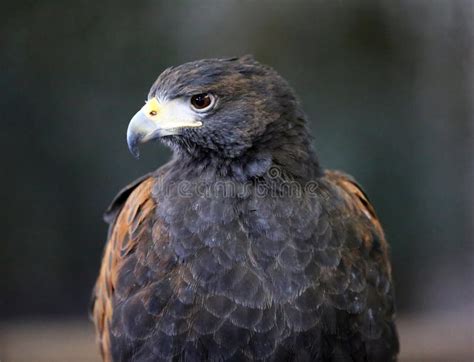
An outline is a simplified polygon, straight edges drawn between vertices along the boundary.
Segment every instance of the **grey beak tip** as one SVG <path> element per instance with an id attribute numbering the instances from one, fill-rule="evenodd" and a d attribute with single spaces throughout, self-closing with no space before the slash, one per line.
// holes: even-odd
<path id="1" fill-rule="evenodd" d="M 127 138 L 127 142 L 130 153 L 137 159 L 139 159 L 140 155 L 139 146 L 139 137 L 136 135 L 129 135 Z"/>
<path id="2" fill-rule="evenodd" d="M 140 153 L 138 148 L 134 149 L 136 150 L 130 150 L 130 151 L 135 158 L 136 159 L 138 159 L 136 160 L 140 159 Z"/>
<path id="3" fill-rule="evenodd" d="M 139 148 L 137 144 L 133 145 L 129 145 L 129 150 L 132 155 L 137 159 L 141 158 L 140 157 L 140 153 Z"/>

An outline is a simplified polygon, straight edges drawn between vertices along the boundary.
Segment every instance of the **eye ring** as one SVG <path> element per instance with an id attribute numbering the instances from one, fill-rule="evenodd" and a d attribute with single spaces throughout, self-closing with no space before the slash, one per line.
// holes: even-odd
<path id="1" fill-rule="evenodd" d="M 215 96 L 210 93 L 199 93 L 201 94 L 196 94 L 191 96 L 190 98 L 190 102 L 192 109 L 198 112 L 204 112 L 210 110 L 215 104 Z"/>

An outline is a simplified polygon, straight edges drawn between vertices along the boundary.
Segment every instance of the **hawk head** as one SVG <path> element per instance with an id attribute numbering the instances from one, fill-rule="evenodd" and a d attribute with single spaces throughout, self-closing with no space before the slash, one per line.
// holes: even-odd
<path id="1" fill-rule="evenodd" d="M 201 60 L 166 69 L 158 78 L 150 89 L 146 103 L 133 117 L 128 127 L 127 138 L 129 149 L 135 156 L 139 155 L 139 144 L 158 139 L 173 148 L 176 152 L 202 158 L 215 157 L 232 161 L 253 155 L 260 159 L 265 158 L 267 164 L 279 156 L 293 159 L 298 163 L 298 154 L 309 154 L 310 144 L 304 117 L 294 92 L 285 80 L 273 69 L 256 61 L 250 55 L 238 58 Z"/>

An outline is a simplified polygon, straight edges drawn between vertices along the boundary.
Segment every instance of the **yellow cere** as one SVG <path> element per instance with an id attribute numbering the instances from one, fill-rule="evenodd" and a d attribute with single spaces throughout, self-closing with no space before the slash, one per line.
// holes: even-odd
<path id="1" fill-rule="evenodd" d="M 153 99 L 148 100 L 143 108 L 143 111 L 147 117 L 152 117 L 157 115 L 159 111 L 160 107 L 160 105 L 157 99 L 155 98 L 151 98 Z"/>

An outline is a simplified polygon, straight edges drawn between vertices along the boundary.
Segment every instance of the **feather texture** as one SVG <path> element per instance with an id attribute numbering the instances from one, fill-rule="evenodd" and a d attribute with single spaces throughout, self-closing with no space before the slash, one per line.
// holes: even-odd
<path id="1" fill-rule="evenodd" d="M 152 175 L 136 185 L 127 198 L 120 197 L 119 211 L 111 222 L 109 237 L 95 291 L 93 315 L 104 360 L 135 360 L 206 359 L 277 360 L 284 358 L 299 360 L 325 360 L 388 361 L 395 358 L 398 348 L 394 319 L 393 293 L 387 243 L 373 208 L 365 194 L 350 177 L 338 172 L 327 171 L 318 181 L 318 197 L 294 200 L 284 195 L 276 200 L 263 198 L 250 191 L 247 197 L 221 202 L 218 211 L 212 211 L 217 201 L 211 196 L 208 200 L 193 196 L 171 203 L 173 190 L 161 194 L 156 186 L 168 176 L 161 174 Z"/>

